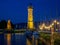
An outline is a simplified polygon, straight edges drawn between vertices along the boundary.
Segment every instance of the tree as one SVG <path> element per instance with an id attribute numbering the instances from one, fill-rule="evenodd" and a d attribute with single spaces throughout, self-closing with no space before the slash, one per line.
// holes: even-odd
<path id="1" fill-rule="evenodd" d="M 0 29 L 6 29 L 7 28 L 7 24 L 6 20 L 1 20 L 0 25 Z M 14 24 L 11 22 L 12 29 L 14 29 Z"/>
<path id="2" fill-rule="evenodd" d="M 2 20 L 0 23 L 0 29 L 6 29 L 7 23 L 5 20 Z"/>

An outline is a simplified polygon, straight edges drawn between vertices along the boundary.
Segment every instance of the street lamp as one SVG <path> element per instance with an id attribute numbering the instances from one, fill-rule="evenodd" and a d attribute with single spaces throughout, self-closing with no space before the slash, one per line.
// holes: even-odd
<path id="1" fill-rule="evenodd" d="M 51 45 L 54 45 L 54 28 L 51 28 Z"/>
<path id="2" fill-rule="evenodd" d="M 60 24 L 58 21 L 57 24 Z"/>
<path id="3" fill-rule="evenodd" d="M 55 23 L 58 21 L 54 20 L 54 24 Z"/>

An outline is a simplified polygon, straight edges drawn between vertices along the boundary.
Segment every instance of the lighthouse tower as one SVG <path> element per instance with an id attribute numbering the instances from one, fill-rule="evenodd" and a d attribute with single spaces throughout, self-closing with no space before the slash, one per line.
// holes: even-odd
<path id="1" fill-rule="evenodd" d="M 28 29 L 34 29 L 33 18 L 33 8 L 31 4 L 29 7 L 28 5 L 28 25 L 27 23 Z"/>

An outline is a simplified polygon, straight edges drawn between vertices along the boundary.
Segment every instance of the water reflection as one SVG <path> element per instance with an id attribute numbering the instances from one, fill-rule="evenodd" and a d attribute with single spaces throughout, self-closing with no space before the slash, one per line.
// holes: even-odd
<path id="1" fill-rule="evenodd" d="M 4 36 L 3 35 L 5 34 L 0 34 L 0 45 L 4 45 Z"/>
<path id="2" fill-rule="evenodd" d="M 11 45 L 11 34 L 6 34 L 7 45 Z"/>
<path id="3" fill-rule="evenodd" d="M 26 45 L 26 38 L 24 34 L 25 33 L 15 33 L 15 43 L 16 41 L 15 45 Z"/>
<path id="4" fill-rule="evenodd" d="M 14 33 L 10 34 L 0 34 L 0 45 L 26 45 L 26 38 L 25 33 Z"/>

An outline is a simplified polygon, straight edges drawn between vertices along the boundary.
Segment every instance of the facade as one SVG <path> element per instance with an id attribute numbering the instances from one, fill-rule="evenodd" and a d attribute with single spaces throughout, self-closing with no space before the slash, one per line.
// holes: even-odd
<path id="1" fill-rule="evenodd" d="M 10 20 L 8 20 L 7 25 L 7 29 L 11 29 L 12 27 L 11 28 L 11 24 Z"/>

